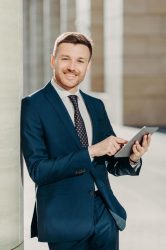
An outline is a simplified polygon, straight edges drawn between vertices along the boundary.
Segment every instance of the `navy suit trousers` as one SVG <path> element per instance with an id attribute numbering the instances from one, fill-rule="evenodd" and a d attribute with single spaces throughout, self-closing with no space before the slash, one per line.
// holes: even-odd
<path id="1" fill-rule="evenodd" d="M 94 230 L 92 234 L 81 240 L 80 241 L 64 242 L 48 243 L 49 247 L 49 250 L 119 250 L 119 231 L 112 216 L 108 211 L 103 201 L 98 192 L 95 196 L 94 217 Z"/>

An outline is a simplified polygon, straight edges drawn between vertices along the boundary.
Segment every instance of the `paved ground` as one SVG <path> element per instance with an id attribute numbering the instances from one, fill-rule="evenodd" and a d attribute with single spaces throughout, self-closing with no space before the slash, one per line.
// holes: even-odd
<path id="1" fill-rule="evenodd" d="M 153 137 L 151 148 L 143 159 L 143 165 L 141 173 L 139 177 L 132 177 L 128 176 L 120 177 L 115 177 L 110 175 L 110 179 L 114 192 L 123 205 L 127 209 L 128 215 L 127 227 L 124 232 L 120 232 L 120 250 L 166 250 L 166 134 L 160 133 L 155 133 Z M 24 229 L 25 241 L 24 250 L 47 250 L 47 244 L 37 242 L 37 240 L 29 238 L 29 232 L 30 224 L 34 202 L 34 186 L 25 170 L 25 180 L 24 207 Z M 137 130 L 132 128 L 114 126 L 117 135 L 129 139 L 134 135 Z"/>

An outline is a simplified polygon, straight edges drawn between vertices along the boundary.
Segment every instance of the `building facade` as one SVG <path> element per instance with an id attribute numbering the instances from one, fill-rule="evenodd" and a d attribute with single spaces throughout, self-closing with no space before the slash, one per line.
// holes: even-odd
<path id="1" fill-rule="evenodd" d="M 166 118 L 163 114 L 163 109 L 166 105 L 166 77 L 165 73 L 166 63 L 166 33 L 165 29 L 166 17 L 166 2 L 162 0 L 157 1 L 151 0 L 124 0 L 87 0 L 83 1 L 77 0 L 29 0 L 31 1 L 24 1 L 24 91 L 25 95 L 44 85 L 51 78 L 51 70 L 49 66 L 50 55 L 55 38 L 61 33 L 67 31 L 79 31 L 91 36 L 94 42 L 94 51 L 91 72 L 87 77 L 83 89 L 95 92 L 106 92 L 108 95 L 108 103 L 110 100 L 110 112 L 113 122 L 132 126 L 153 125 L 166 126 Z"/>

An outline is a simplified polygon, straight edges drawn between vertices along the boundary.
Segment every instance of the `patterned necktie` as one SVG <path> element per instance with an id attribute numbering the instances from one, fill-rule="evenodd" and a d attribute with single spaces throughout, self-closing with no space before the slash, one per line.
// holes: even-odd
<path id="1" fill-rule="evenodd" d="M 75 128 L 80 139 L 80 141 L 83 147 L 87 147 L 88 145 L 88 139 L 86 130 L 85 125 L 83 119 L 79 110 L 78 104 L 77 95 L 70 95 L 68 96 L 73 105 L 74 109 L 74 116 Z"/>

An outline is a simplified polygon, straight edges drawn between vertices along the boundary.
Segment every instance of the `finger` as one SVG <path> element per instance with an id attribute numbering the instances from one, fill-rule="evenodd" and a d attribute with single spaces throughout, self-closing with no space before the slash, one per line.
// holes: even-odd
<path id="1" fill-rule="evenodd" d="M 145 135 L 143 140 L 142 147 L 143 147 L 145 152 L 149 151 L 148 150 L 149 144 L 150 146 L 151 139 L 151 135 L 149 134 L 147 135 Z"/>
<path id="2" fill-rule="evenodd" d="M 148 144 L 147 139 L 147 135 L 144 135 L 143 139 L 142 144 L 143 147 L 147 147 L 147 142 Z"/>
<path id="3" fill-rule="evenodd" d="M 114 154 L 110 152 L 107 153 L 108 156 L 112 156 Z"/>
<path id="4" fill-rule="evenodd" d="M 118 144 L 117 142 L 113 142 L 115 143 L 112 143 L 112 145 L 116 150 L 117 152 L 120 148 L 121 150 L 121 144 Z"/>
<path id="5" fill-rule="evenodd" d="M 148 135 L 144 135 L 143 138 L 142 145 L 143 147 L 147 147 L 148 143 Z"/>
<path id="6" fill-rule="evenodd" d="M 137 140 L 136 143 L 135 143 L 137 151 L 141 154 L 143 154 L 145 151 L 146 147 L 141 146 Z"/>
<path id="7" fill-rule="evenodd" d="M 110 149 L 107 153 L 107 155 L 111 156 L 115 154 L 117 151 L 115 148 Z"/>
<path id="8" fill-rule="evenodd" d="M 116 142 L 120 144 L 124 144 L 128 143 L 128 141 L 124 139 L 117 137 L 115 137 Z"/>
<path id="9" fill-rule="evenodd" d="M 119 151 L 120 147 L 121 148 L 119 144 L 115 142 L 110 141 L 108 146 L 107 151 L 109 154 L 110 152 L 112 156 L 113 155 L 118 151 Z"/>
<path id="10" fill-rule="evenodd" d="M 134 144 L 132 148 L 135 158 L 138 158 L 136 159 L 140 158 L 140 154 L 138 150 L 137 149 L 136 144 Z"/>
<path id="11" fill-rule="evenodd" d="M 151 139 L 151 134 L 146 135 L 144 136 L 142 146 L 147 147 L 150 145 Z"/>
<path id="12" fill-rule="evenodd" d="M 122 144 L 123 145 L 127 143 L 128 141 L 118 137 L 112 136 L 109 137 L 109 141 L 110 141 L 114 144 L 119 143 L 117 144 Z"/>

